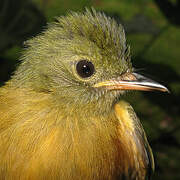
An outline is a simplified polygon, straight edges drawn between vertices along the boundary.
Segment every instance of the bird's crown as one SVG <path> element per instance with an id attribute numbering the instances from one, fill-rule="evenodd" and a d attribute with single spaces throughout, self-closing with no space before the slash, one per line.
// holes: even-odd
<path id="1" fill-rule="evenodd" d="M 101 96 L 104 95 L 107 90 L 98 89 L 93 87 L 96 83 L 105 80 L 114 78 L 132 70 L 130 59 L 129 47 L 126 44 L 125 34 L 122 26 L 117 24 L 112 18 L 108 17 L 103 13 L 97 12 L 93 8 L 90 10 L 86 9 L 85 13 L 78 13 L 72 12 L 65 16 L 58 17 L 56 22 L 49 24 L 47 29 L 40 35 L 26 42 L 27 47 L 22 58 L 22 62 L 15 74 L 12 81 L 14 81 L 15 86 L 28 87 L 36 91 L 55 92 L 61 96 L 65 96 L 84 100 L 91 99 L 97 99 Z"/>

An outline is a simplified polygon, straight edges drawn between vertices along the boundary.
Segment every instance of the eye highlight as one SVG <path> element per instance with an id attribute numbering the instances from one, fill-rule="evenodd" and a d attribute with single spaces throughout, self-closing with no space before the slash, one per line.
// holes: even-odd
<path id="1" fill-rule="evenodd" d="M 94 64 L 93 66 L 92 62 L 85 60 L 80 60 L 76 65 L 76 70 L 79 76 L 83 78 L 87 78 L 93 75 L 95 71 Z"/>

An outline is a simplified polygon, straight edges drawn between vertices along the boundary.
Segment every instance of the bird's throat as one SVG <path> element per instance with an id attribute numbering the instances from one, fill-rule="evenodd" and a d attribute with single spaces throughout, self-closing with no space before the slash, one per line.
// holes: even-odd
<path id="1" fill-rule="evenodd" d="M 30 91 L 22 91 L 18 90 L 2 89 L 1 92 L 0 106 L 1 110 L 0 118 L 1 136 L 0 146 L 3 146 L 6 151 L 2 152 L 3 157 L 0 157 L 2 161 L 2 165 L 9 167 L 11 172 L 10 176 L 34 179 L 41 179 L 50 177 L 51 172 L 55 173 L 57 178 L 64 176 L 63 179 L 72 179 L 77 177 L 81 177 L 78 179 L 91 179 L 100 177 L 103 179 L 113 179 L 125 172 L 127 173 L 131 167 L 126 165 L 130 164 L 131 158 L 126 159 L 126 148 L 122 141 L 119 140 L 119 131 L 118 127 L 119 122 L 113 110 L 109 113 L 100 114 L 99 116 L 83 112 L 80 115 L 78 111 L 74 111 L 70 107 L 68 115 L 63 108 L 59 108 L 53 102 L 49 95 L 41 93 L 37 96 L 37 94 Z M 3 132 L 6 132 L 6 137 L 3 136 Z M 12 107 L 12 102 L 17 105 Z M 129 143 L 127 149 L 131 148 Z M 6 164 L 8 162 L 11 164 Z"/>

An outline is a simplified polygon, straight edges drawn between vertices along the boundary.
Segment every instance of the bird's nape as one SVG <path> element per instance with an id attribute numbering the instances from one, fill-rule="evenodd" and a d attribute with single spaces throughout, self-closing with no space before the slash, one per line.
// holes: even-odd
<path id="1" fill-rule="evenodd" d="M 27 46 L 21 58 L 21 63 L 9 81 L 0 90 L 0 179 L 12 180 L 10 179 L 49 180 L 71 180 L 75 179 L 84 180 L 112 179 L 110 180 L 127 179 L 145 180 L 154 169 L 153 155 L 142 126 L 133 109 L 128 103 L 122 100 L 124 92 L 131 90 L 156 90 L 167 92 L 167 88 L 154 81 L 146 78 L 133 72 L 130 55 L 130 49 L 126 42 L 125 34 L 122 25 L 116 23 L 114 19 L 108 17 L 103 13 L 88 9 L 83 13 L 78 13 L 72 12 L 65 16 L 58 17 L 56 23 L 51 23 L 43 33 L 26 42 Z"/>

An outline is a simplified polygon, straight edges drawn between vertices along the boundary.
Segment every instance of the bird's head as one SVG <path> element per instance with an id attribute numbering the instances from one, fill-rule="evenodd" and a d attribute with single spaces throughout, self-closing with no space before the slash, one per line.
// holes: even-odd
<path id="1" fill-rule="evenodd" d="M 122 94 L 128 90 L 154 90 L 168 91 L 165 87 L 133 72 L 133 70 L 130 58 L 130 50 L 127 44 L 123 27 L 117 24 L 114 20 L 102 13 L 98 13 L 93 8 L 91 12 L 87 9 L 85 13 L 70 13 L 69 15 L 58 18 L 56 22 L 49 25 L 46 31 L 40 35 L 27 42 L 27 47 L 24 53 L 21 64 L 13 77 L 13 81 L 16 87 L 29 88 L 35 91 L 50 93 L 57 102 L 74 104 L 81 107 L 87 106 L 89 104 L 93 106 L 99 105 L 98 111 L 102 109 L 106 110 L 111 107 L 113 103 L 117 101 Z"/>

